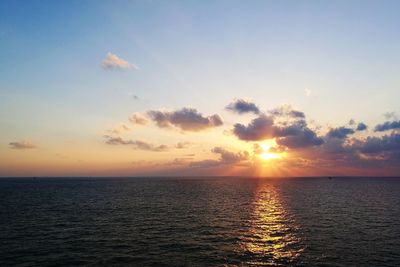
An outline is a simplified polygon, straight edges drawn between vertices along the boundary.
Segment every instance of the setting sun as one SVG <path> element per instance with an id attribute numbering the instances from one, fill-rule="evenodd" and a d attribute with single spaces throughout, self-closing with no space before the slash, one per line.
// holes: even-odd
<path id="1" fill-rule="evenodd" d="M 277 153 L 273 153 L 269 152 L 271 146 L 266 144 L 262 144 L 260 145 L 263 151 L 260 155 L 260 157 L 261 159 L 266 161 L 267 160 L 276 159 L 281 157 L 281 155 Z"/>

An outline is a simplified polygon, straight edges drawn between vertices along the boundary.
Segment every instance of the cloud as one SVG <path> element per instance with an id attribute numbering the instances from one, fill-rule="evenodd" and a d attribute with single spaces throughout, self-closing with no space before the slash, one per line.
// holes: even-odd
<path id="1" fill-rule="evenodd" d="M 195 109 L 191 108 L 183 108 L 183 109 L 171 112 L 163 111 L 151 110 L 147 112 L 148 116 L 156 123 L 158 127 L 163 128 L 168 128 L 175 127 L 179 128 L 184 131 L 191 131 L 195 132 L 204 130 L 220 126 L 223 124 L 222 118 L 216 114 L 209 116 L 205 117 Z"/>
<path id="2" fill-rule="evenodd" d="M 115 126 L 110 130 L 107 131 L 111 133 L 114 134 L 120 134 L 122 133 L 131 131 L 131 127 L 130 127 L 124 123 L 121 123 Z"/>
<path id="3" fill-rule="evenodd" d="M 283 105 L 279 107 L 271 110 L 268 112 L 272 115 L 276 117 L 288 117 L 296 119 L 300 119 L 305 118 L 305 114 L 303 112 L 295 110 L 290 106 L 292 105 Z"/>
<path id="4" fill-rule="evenodd" d="M 145 125 L 148 124 L 148 119 L 141 114 L 136 112 L 137 113 L 134 113 L 129 117 L 129 121 L 132 123 L 141 125 Z"/>
<path id="5" fill-rule="evenodd" d="M 368 126 L 364 123 L 351 120 L 343 126 L 328 129 L 323 136 L 318 133 L 322 128 L 309 127 L 304 112 L 294 109 L 289 105 L 285 105 L 263 112 L 253 103 L 239 99 L 232 102 L 225 108 L 239 114 L 251 112 L 257 115 L 246 123 L 237 123 L 224 131 L 224 135 L 234 136 L 243 141 L 252 142 L 274 139 L 276 145 L 268 151 L 274 153 L 286 153 L 290 155 L 275 164 L 282 164 L 279 169 L 294 165 L 302 170 L 308 168 L 311 174 L 317 169 L 324 172 L 329 171 L 335 171 L 343 173 L 348 170 L 354 170 L 350 174 L 369 173 L 365 170 L 377 171 L 382 170 L 384 174 L 400 172 L 400 147 L 400 131 L 393 131 L 387 135 L 377 134 L 366 138 L 356 132 L 368 130 Z M 253 150 L 249 152 L 245 151 L 231 151 L 227 148 L 216 146 L 211 151 L 215 157 L 197 161 L 194 158 L 180 155 L 170 164 L 176 168 L 181 168 L 191 175 L 193 167 L 199 172 L 205 171 L 210 174 L 228 171 L 236 174 L 238 170 L 245 171 L 256 167 L 257 155 L 265 152 L 260 145 L 254 143 Z M 193 108 L 184 108 L 172 111 L 150 110 L 145 113 L 133 113 L 128 120 L 135 124 L 147 124 L 151 122 L 161 128 L 170 128 L 197 132 L 223 125 L 222 119 L 216 114 L 208 116 L 202 114 Z M 192 151 L 182 150 L 187 148 L 192 144 L 184 141 L 169 145 L 156 145 L 142 141 L 125 139 L 111 134 L 105 138 L 106 143 L 112 145 L 125 145 L 134 149 L 160 152 L 170 150 L 187 153 Z M 375 130 L 379 132 L 389 130 L 400 129 L 400 121 L 394 120 L 377 125 Z"/>
<path id="6" fill-rule="evenodd" d="M 178 149 L 184 149 L 189 147 L 192 143 L 190 142 L 179 142 L 174 146 Z"/>
<path id="7" fill-rule="evenodd" d="M 367 129 L 369 127 L 367 125 L 361 122 L 362 123 L 358 123 L 356 130 L 357 131 L 363 131 Z"/>
<path id="8" fill-rule="evenodd" d="M 234 165 L 240 163 L 249 159 L 249 153 L 246 151 L 232 152 L 222 147 L 214 147 L 211 151 L 212 153 L 219 154 L 219 157 L 220 156 L 218 160 L 206 159 L 208 160 L 197 161 L 191 162 L 190 165 L 192 167 L 196 167 L 207 168 L 214 167 L 222 165 Z"/>
<path id="9" fill-rule="evenodd" d="M 374 131 L 377 132 L 381 132 L 389 130 L 400 129 L 400 120 L 398 121 L 394 121 L 390 122 L 388 121 L 382 124 L 380 124 L 376 125 Z"/>
<path id="10" fill-rule="evenodd" d="M 102 61 L 101 65 L 103 69 L 108 70 L 120 70 L 133 69 L 137 70 L 138 68 L 137 66 L 125 60 L 110 52 L 108 54 L 107 52 L 106 58 Z"/>
<path id="11" fill-rule="evenodd" d="M 131 92 L 127 94 L 134 100 L 139 101 L 140 99 L 140 97 Z"/>
<path id="12" fill-rule="evenodd" d="M 322 163 L 329 168 L 339 169 L 344 167 L 353 168 L 360 168 L 360 170 L 364 170 L 373 168 L 389 170 L 390 169 L 397 168 L 397 173 L 400 160 L 400 133 L 392 133 L 392 134 L 379 137 L 371 136 L 364 139 L 348 138 L 341 139 L 337 138 L 327 138 L 324 144 L 312 150 L 306 151 L 301 157 L 309 158 L 313 161 L 318 163 L 319 167 Z"/>
<path id="13" fill-rule="evenodd" d="M 312 92 L 310 89 L 306 88 L 304 89 L 304 93 L 307 97 L 310 96 L 311 96 Z"/>
<path id="14" fill-rule="evenodd" d="M 355 133 L 355 130 L 351 129 L 352 128 L 342 127 L 337 127 L 339 128 L 334 128 L 330 130 L 327 134 L 327 137 L 332 138 L 344 139 L 348 137 L 347 136 Z"/>
<path id="15" fill-rule="evenodd" d="M 316 135 L 316 133 L 310 129 L 306 127 L 304 127 L 296 133 L 296 134 L 280 138 L 277 139 L 277 144 L 293 149 L 299 148 L 303 148 L 313 146 L 318 146 L 323 144 L 324 140 Z"/>
<path id="16" fill-rule="evenodd" d="M 246 160 L 248 160 L 249 156 L 249 153 L 246 151 L 233 152 L 229 151 L 224 148 L 220 147 L 215 147 L 211 150 L 214 154 L 215 153 L 220 155 L 220 162 L 226 164 L 232 164 L 240 162 Z"/>
<path id="17" fill-rule="evenodd" d="M 293 149 L 302 148 L 313 146 L 318 146 L 323 144 L 324 140 L 320 137 L 318 137 L 316 133 L 308 127 L 305 120 L 298 120 L 291 124 L 286 126 L 280 126 L 276 128 L 276 137 L 280 137 L 276 141 L 278 145 Z"/>
<path id="18" fill-rule="evenodd" d="M 141 150 L 158 152 L 162 152 L 166 151 L 170 148 L 169 147 L 165 145 L 159 145 L 157 146 L 143 141 L 135 140 L 125 140 L 120 137 L 114 137 L 106 135 L 103 137 L 106 138 L 106 144 L 113 145 L 127 145 L 132 146 L 133 149 Z"/>
<path id="19" fill-rule="evenodd" d="M 274 138 L 278 138 L 276 143 L 291 148 L 301 148 L 311 146 L 320 145 L 324 143 L 323 139 L 317 136 L 315 132 L 308 128 L 305 120 L 297 120 L 287 125 L 279 125 L 274 123 L 274 117 L 262 114 L 257 118 L 252 120 L 247 126 L 238 123 L 234 125 L 233 133 L 241 140 L 248 141 L 257 141 Z"/>
<path id="20" fill-rule="evenodd" d="M 360 152 L 370 154 L 386 152 L 391 152 L 395 151 L 400 152 L 400 134 L 396 133 L 392 133 L 391 135 L 385 135 L 381 137 L 368 137 L 365 141 L 360 143 L 355 146 L 359 148 Z"/>
<path id="21" fill-rule="evenodd" d="M 236 99 L 226 107 L 226 109 L 235 113 L 242 114 L 246 113 L 250 113 L 259 114 L 260 112 L 259 108 L 253 103 L 248 100 L 242 99 Z"/>
<path id="22" fill-rule="evenodd" d="M 305 114 L 304 113 L 300 111 L 293 110 L 289 112 L 289 116 L 297 118 L 305 118 Z"/>
<path id="23" fill-rule="evenodd" d="M 200 168 L 208 168 L 215 167 L 220 165 L 220 162 L 218 160 L 206 159 L 208 160 L 196 161 L 190 162 L 189 166 L 191 167 Z"/>
<path id="24" fill-rule="evenodd" d="M 258 118 L 254 119 L 246 126 L 242 124 L 238 123 L 234 124 L 233 132 L 240 140 L 249 141 L 256 141 L 268 139 L 274 137 L 274 122 L 273 117 L 262 114 Z"/>
<path id="25" fill-rule="evenodd" d="M 382 115 L 384 116 L 386 120 L 397 120 L 397 116 L 395 112 L 387 112 Z"/>
<path id="26" fill-rule="evenodd" d="M 36 145 L 35 145 L 29 141 L 20 141 L 16 142 L 10 142 L 9 144 L 10 148 L 15 149 L 23 150 L 26 149 L 32 149 L 36 148 Z"/>

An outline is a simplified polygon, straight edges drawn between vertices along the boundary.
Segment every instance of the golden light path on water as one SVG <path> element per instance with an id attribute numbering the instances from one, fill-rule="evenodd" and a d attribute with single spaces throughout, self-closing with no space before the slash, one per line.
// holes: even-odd
<path id="1" fill-rule="evenodd" d="M 301 239 L 296 234 L 297 227 L 293 219 L 285 208 L 281 200 L 278 192 L 274 185 L 268 184 L 260 184 L 253 203 L 253 209 L 251 214 L 249 231 L 243 236 L 240 248 L 243 253 L 252 255 L 251 259 L 246 264 L 258 266 L 269 266 L 284 265 L 290 263 L 300 256 L 304 249 L 301 243 Z"/>

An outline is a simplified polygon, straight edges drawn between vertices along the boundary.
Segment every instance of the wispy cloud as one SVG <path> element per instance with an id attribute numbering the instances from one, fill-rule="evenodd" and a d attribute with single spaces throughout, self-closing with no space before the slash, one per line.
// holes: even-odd
<path id="1" fill-rule="evenodd" d="M 131 131 L 132 130 L 130 126 L 129 126 L 125 123 L 120 123 L 118 124 L 112 128 L 113 129 L 108 130 L 108 132 L 114 134 L 118 134 L 116 135 Z"/>
<path id="2" fill-rule="evenodd" d="M 305 88 L 304 90 L 304 94 L 308 97 L 309 96 L 311 96 L 312 92 L 309 88 Z"/>
<path id="3" fill-rule="evenodd" d="M 249 158 L 249 154 L 247 151 L 243 151 L 233 152 L 226 149 L 222 147 L 214 147 L 211 151 L 212 153 L 219 154 L 219 158 L 218 160 L 208 159 L 200 161 L 194 161 L 190 163 L 190 166 L 195 167 L 207 168 L 214 167 L 221 165 L 232 165 L 240 163 L 248 160 Z"/>
<path id="4" fill-rule="evenodd" d="M 296 110 L 293 109 L 291 105 L 288 105 L 286 104 L 273 109 L 268 111 L 270 114 L 276 117 L 280 117 L 299 118 L 305 118 L 305 114 L 303 112 Z"/>
<path id="5" fill-rule="evenodd" d="M 240 162 L 249 159 L 249 153 L 246 151 L 232 152 L 222 147 L 214 147 L 212 150 L 212 152 L 220 155 L 220 162 L 227 164 L 232 164 Z"/>
<path id="6" fill-rule="evenodd" d="M 144 125 L 148 124 L 149 121 L 148 120 L 145 116 L 140 113 L 136 112 L 134 113 L 129 117 L 129 121 L 134 124 Z"/>
<path id="7" fill-rule="evenodd" d="M 128 93 L 129 96 L 134 100 L 139 101 L 140 99 L 141 98 L 137 95 L 133 93 Z"/>
<path id="8" fill-rule="evenodd" d="M 128 145 L 132 147 L 133 149 L 149 151 L 158 152 L 163 152 L 168 150 L 170 148 L 166 145 L 154 145 L 150 143 L 138 140 L 127 140 L 123 139 L 120 137 L 116 137 L 105 135 L 104 137 L 106 140 L 106 144 L 113 145 Z"/>
<path id="9" fill-rule="evenodd" d="M 104 59 L 101 64 L 102 68 L 106 70 L 118 70 L 135 69 L 135 70 L 139 69 L 136 65 L 125 60 L 110 52 L 109 51 Z"/>
<path id="10" fill-rule="evenodd" d="M 190 142 L 186 142 L 186 141 L 184 142 L 179 142 L 174 146 L 178 149 L 184 149 L 189 147 L 193 144 Z"/>
<path id="11" fill-rule="evenodd" d="M 15 149 L 23 150 L 26 149 L 32 149 L 36 148 L 36 145 L 35 145 L 29 141 L 22 140 L 24 141 L 10 142 L 9 144 L 10 148 Z"/>
<path id="12" fill-rule="evenodd" d="M 387 112 L 382 115 L 384 116 L 386 120 L 397 120 L 397 118 L 398 118 L 396 113 L 394 112 Z"/>

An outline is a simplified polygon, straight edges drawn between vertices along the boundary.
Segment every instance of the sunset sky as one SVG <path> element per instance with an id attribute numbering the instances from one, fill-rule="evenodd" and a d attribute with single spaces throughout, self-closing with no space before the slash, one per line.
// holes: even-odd
<path id="1" fill-rule="evenodd" d="M 263 176 L 400 175 L 400 1 L 191 1 L 0 1 L 0 176 L 153 176 L 240 175 Z"/>

